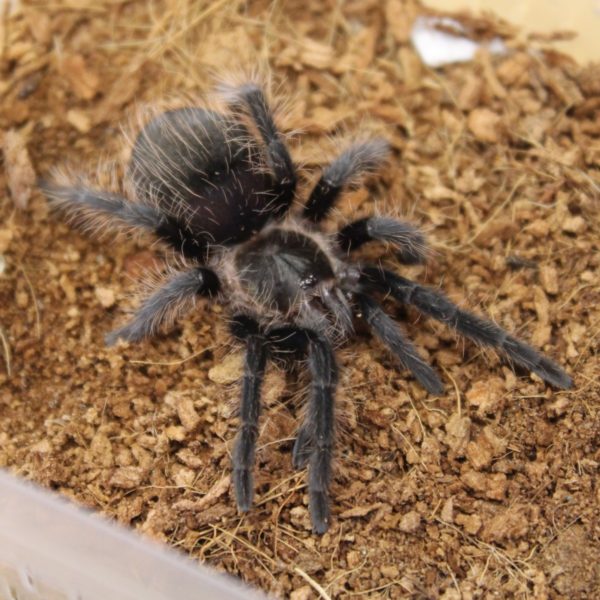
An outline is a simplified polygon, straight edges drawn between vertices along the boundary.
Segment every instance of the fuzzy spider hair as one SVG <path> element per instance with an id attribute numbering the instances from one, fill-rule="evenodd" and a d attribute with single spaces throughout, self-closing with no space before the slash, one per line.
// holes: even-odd
<path id="1" fill-rule="evenodd" d="M 332 237 L 319 229 L 347 185 L 381 165 L 389 154 L 386 141 L 378 139 L 352 144 L 324 169 L 299 214 L 290 214 L 297 181 L 296 169 L 260 86 L 249 83 L 227 91 L 224 109 L 216 110 L 195 106 L 162 112 L 145 125 L 136 138 L 125 174 L 122 195 L 67 181 L 45 182 L 42 187 L 54 205 L 84 225 L 100 218 L 120 226 L 150 231 L 186 260 L 189 267 L 176 271 L 144 301 L 130 321 L 106 337 L 109 345 L 120 339 L 137 342 L 153 335 L 191 308 L 198 296 L 226 304 L 229 310 L 232 336 L 245 345 L 245 363 L 241 389 L 240 422 L 232 457 L 234 490 L 239 511 L 248 511 L 254 498 L 253 471 L 264 372 L 268 359 L 306 360 L 311 382 L 306 415 L 294 442 L 292 458 L 294 468 L 308 467 L 309 509 L 315 533 L 325 533 L 331 522 L 329 496 L 334 448 L 334 400 L 338 371 L 334 347 L 352 335 L 354 318 L 360 318 L 408 371 L 432 394 L 443 393 L 442 381 L 375 298 L 387 296 L 451 327 L 478 344 L 497 349 L 514 364 L 532 372 L 557 388 L 570 388 L 572 380 L 558 365 L 490 321 L 460 309 L 438 291 L 418 284 L 380 266 L 353 261 L 351 252 L 372 241 L 386 241 L 397 249 L 400 263 L 414 264 L 426 261 L 425 236 L 411 224 L 384 216 L 364 218 L 348 223 Z"/>

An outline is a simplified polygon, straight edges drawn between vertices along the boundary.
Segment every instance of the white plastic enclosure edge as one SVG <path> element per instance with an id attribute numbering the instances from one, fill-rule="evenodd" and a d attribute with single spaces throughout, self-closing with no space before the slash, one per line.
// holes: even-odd
<path id="1" fill-rule="evenodd" d="M 10 600 L 60 599 L 77 600 L 185 600 L 190 599 L 215 600 L 262 599 L 266 597 L 234 580 L 195 563 L 172 550 L 71 504 L 57 495 L 0 471 L 0 598 Z"/>

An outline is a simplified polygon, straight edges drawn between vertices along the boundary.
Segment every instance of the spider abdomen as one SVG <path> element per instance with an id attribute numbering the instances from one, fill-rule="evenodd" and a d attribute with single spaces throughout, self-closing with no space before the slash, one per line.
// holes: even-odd
<path id="1" fill-rule="evenodd" d="M 245 292 L 262 305 L 270 306 L 281 312 L 286 312 L 299 300 L 319 284 L 334 279 L 334 270 L 330 259 L 325 252 L 312 238 L 297 231 L 278 228 L 274 228 L 241 246 L 235 256 L 235 266 L 238 273 L 240 283 Z"/>
<path id="2" fill-rule="evenodd" d="M 151 200 L 168 216 L 161 233 L 173 245 L 189 256 L 200 258 L 207 244 L 230 245 L 246 240 L 263 227 L 270 216 L 268 206 L 274 195 L 274 181 L 268 170 L 256 166 L 260 151 L 255 140 L 243 124 L 215 111 L 195 107 L 173 110 L 160 114 L 147 124 L 135 141 L 128 170 L 136 195 L 143 201 Z"/>

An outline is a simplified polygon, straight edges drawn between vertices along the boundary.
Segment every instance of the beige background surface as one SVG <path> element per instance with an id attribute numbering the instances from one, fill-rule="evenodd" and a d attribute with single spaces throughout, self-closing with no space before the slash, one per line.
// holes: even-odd
<path id="1" fill-rule="evenodd" d="M 571 30 L 579 33 L 574 40 L 554 42 L 555 47 L 573 56 L 581 63 L 600 60 L 600 0 L 425 0 L 426 4 L 434 8 L 451 11 L 457 11 L 462 9 L 481 10 L 491 10 L 503 18 L 522 27 L 526 32 L 547 33 L 555 31 Z"/>

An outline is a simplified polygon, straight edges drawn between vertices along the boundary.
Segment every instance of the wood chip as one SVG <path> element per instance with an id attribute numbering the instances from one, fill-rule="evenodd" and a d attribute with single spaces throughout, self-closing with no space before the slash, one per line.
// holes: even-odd
<path id="1" fill-rule="evenodd" d="M 466 454 L 469 461 L 475 469 L 480 470 L 490 466 L 494 455 L 492 445 L 482 433 L 474 441 L 470 442 L 467 446 Z"/>
<path id="2" fill-rule="evenodd" d="M 539 270 L 540 276 L 540 280 L 544 289 L 547 293 L 551 295 L 555 295 L 559 293 L 558 271 L 554 266 L 548 265 L 542 265 Z"/>
<path id="3" fill-rule="evenodd" d="M 116 469 L 109 481 L 109 485 L 124 490 L 130 490 L 134 489 L 140 485 L 143 479 L 144 474 L 142 469 L 140 467 L 130 466 L 127 466 Z"/>
<path id="4" fill-rule="evenodd" d="M 481 528 L 483 523 L 481 518 L 478 514 L 473 514 L 469 515 L 460 513 L 456 517 L 456 523 L 462 527 L 467 533 L 471 535 L 475 535 L 479 532 Z"/>
<path id="5" fill-rule="evenodd" d="M 501 119 L 496 113 L 486 108 L 476 108 L 469 113 L 468 120 L 468 125 L 469 129 L 478 140 L 487 143 L 495 143 L 499 141 L 501 129 Z"/>
<path id="6" fill-rule="evenodd" d="M 103 308 L 110 308 L 115 304 L 116 298 L 115 293 L 113 289 L 99 286 L 94 289 L 95 296 Z"/>
<path id="7" fill-rule="evenodd" d="M 521 538 L 527 534 L 530 526 L 534 524 L 533 518 L 533 511 L 528 507 L 524 505 L 516 505 L 501 511 L 485 524 L 482 534 L 483 539 L 490 542 L 503 542 L 507 540 L 515 540 Z"/>
<path id="8" fill-rule="evenodd" d="M 81 133 L 88 133 L 92 126 L 91 120 L 87 114 L 79 110 L 75 109 L 70 109 L 67 113 L 66 117 L 67 121 Z"/>
<path id="9" fill-rule="evenodd" d="M 454 452 L 461 453 L 465 450 L 469 440 L 471 424 L 471 419 L 468 417 L 459 415 L 458 413 L 454 413 L 445 425 L 446 431 L 445 442 Z"/>
<path id="10" fill-rule="evenodd" d="M 82 55 L 78 54 L 64 56 L 59 66 L 61 71 L 70 85 L 71 89 L 77 97 L 83 100 L 90 100 L 96 95 L 99 90 L 100 82 L 99 76 L 91 69 Z"/>
<path id="11" fill-rule="evenodd" d="M 466 393 L 467 402 L 471 405 L 477 408 L 477 413 L 481 416 L 497 413 L 503 401 L 504 389 L 504 380 L 497 378 L 491 378 L 487 381 L 476 382 Z"/>
<path id="12" fill-rule="evenodd" d="M 210 380 L 221 385 L 231 384 L 239 380 L 242 376 L 243 372 L 244 359 L 242 353 L 229 354 L 220 364 L 216 365 L 209 370 L 208 375 Z"/>
<path id="13" fill-rule="evenodd" d="M 421 524 L 421 516 L 415 511 L 411 511 L 402 516 L 398 528 L 402 531 L 406 533 L 415 533 L 420 528 Z"/>
<path id="14" fill-rule="evenodd" d="M 375 503 L 370 505 L 358 506 L 354 507 L 340 513 L 339 517 L 343 519 L 350 518 L 362 517 L 380 508 L 384 503 Z"/>
<path id="15" fill-rule="evenodd" d="M 562 224 L 562 230 L 566 232 L 571 233 L 577 234 L 581 233 L 585 230 L 587 226 L 586 222 L 583 217 L 579 216 L 570 217 L 564 220 Z"/>
<path id="16" fill-rule="evenodd" d="M 20 132 L 14 130 L 8 130 L 4 135 L 2 144 L 3 148 L 4 158 L 9 190 L 12 198 L 17 208 L 24 210 L 27 206 L 34 186 L 36 181 L 36 176 L 30 159 L 25 140 Z"/>

